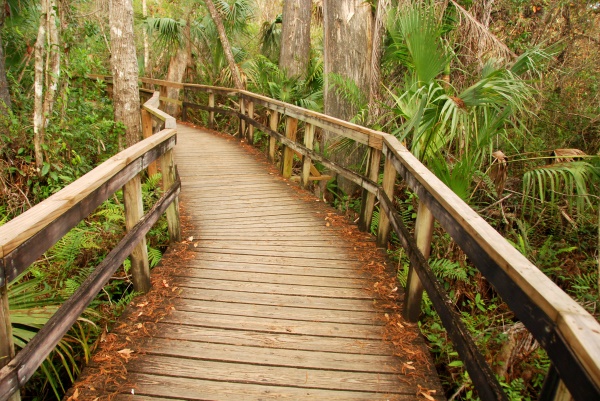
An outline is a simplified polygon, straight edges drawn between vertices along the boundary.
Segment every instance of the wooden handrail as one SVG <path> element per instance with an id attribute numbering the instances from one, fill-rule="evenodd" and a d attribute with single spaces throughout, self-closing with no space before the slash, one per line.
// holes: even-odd
<path id="1" fill-rule="evenodd" d="M 158 109 L 158 92 L 141 108 L 162 123 L 166 128 L 112 157 L 62 190 L 0 227 L 0 318 L 0 401 L 10 399 L 27 382 L 56 345 L 127 257 L 143 242 L 146 234 L 162 214 L 166 211 L 170 238 L 177 241 L 180 237 L 177 197 L 181 187 L 171 152 L 177 141 L 175 119 Z M 76 291 L 58 310 L 23 349 L 15 355 L 10 332 L 10 318 L 6 294 L 7 285 L 17 277 L 70 230 L 118 190 L 137 180 L 138 184 L 131 186 L 134 190 L 124 195 L 137 199 L 129 199 L 131 203 L 141 203 L 141 193 L 138 175 L 158 158 L 161 163 L 165 193 L 147 214 L 136 215 L 126 209 L 126 220 L 131 222 L 126 235 Z M 147 281 L 149 287 L 149 277 L 135 277 L 136 273 L 132 270 L 134 283 Z"/>

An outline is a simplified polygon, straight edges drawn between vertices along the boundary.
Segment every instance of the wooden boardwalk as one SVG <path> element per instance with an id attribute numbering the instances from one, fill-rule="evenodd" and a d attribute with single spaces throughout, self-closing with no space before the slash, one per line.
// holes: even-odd
<path id="1" fill-rule="evenodd" d="M 327 226 L 322 208 L 301 199 L 296 188 L 291 187 L 244 150 L 234 138 L 226 138 L 179 125 L 176 158 L 182 182 L 181 202 L 191 219 L 194 257 L 175 281 L 183 290 L 174 310 L 158 324 L 158 334 L 144 345 L 146 352 L 128 364 L 128 381 L 135 384 L 135 395 L 121 395 L 116 399 L 147 400 L 175 399 L 196 400 L 393 400 L 426 399 L 418 395 L 418 383 L 424 387 L 438 389 L 436 399 L 441 399 L 437 379 L 432 372 L 421 372 L 414 381 L 402 376 L 399 358 L 393 357 L 391 347 L 382 341 L 383 316 L 373 307 L 373 295 L 366 290 L 371 284 L 364 275 L 350 245 L 343 240 L 335 228 Z"/>

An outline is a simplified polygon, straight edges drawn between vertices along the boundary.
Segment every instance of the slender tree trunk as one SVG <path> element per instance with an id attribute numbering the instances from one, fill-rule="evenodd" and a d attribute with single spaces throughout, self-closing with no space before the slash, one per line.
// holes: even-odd
<path id="1" fill-rule="evenodd" d="M 212 0 L 204 0 L 213 21 L 217 29 L 220 40 L 233 78 L 236 89 L 244 89 L 238 68 L 237 68 L 231 48 L 221 17 Z"/>
<path id="2" fill-rule="evenodd" d="M 304 77 L 307 71 L 310 54 L 310 31 L 312 4 L 312 0 L 285 0 L 283 8 L 281 42 L 281 48 L 279 62 L 280 68 L 285 71 L 289 77 Z"/>
<path id="3" fill-rule="evenodd" d="M 371 55 L 371 71 L 369 83 L 369 120 L 372 124 L 381 116 L 381 108 L 379 107 L 380 93 L 379 93 L 381 77 L 381 72 L 380 68 L 382 55 L 383 40 L 388 13 L 391 7 L 391 0 L 378 0 L 377 5 L 377 10 L 374 24 L 372 50 Z"/>
<path id="4" fill-rule="evenodd" d="M 371 79 L 370 74 L 373 39 L 373 18 L 371 10 L 371 5 L 363 0 L 324 0 L 323 4 L 324 12 L 324 74 L 325 78 L 324 97 L 324 110 L 326 114 L 349 121 L 359 110 L 357 105 L 351 103 L 330 86 L 328 76 L 333 73 L 341 76 L 355 83 L 367 100 L 369 96 Z M 358 146 L 348 151 L 333 153 L 333 159 L 346 166 L 353 166 L 361 163 L 364 153 Z M 338 187 L 347 194 L 352 194 L 357 187 L 347 180 L 338 179 Z M 326 145 L 334 142 L 336 138 L 335 134 L 325 133 L 325 139 Z"/>
<path id="5" fill-rule="evenodd" d="M 34 48 L 35 69 L 34 84 L 34 111 L 33 120 L 35 164 L 39 174 L 43 166 L 43 150 L 44 134 L 45 128 L 43 111 L 44 113 L 44 59 L 46 35 L 46 25 L 48 9 L 48 0 L 41 0 L 41 12 L 37 38 Z"/>
<path id="6" fill-rule="evenodd" d="M 144 75 L 148 77 L 149 69 L 149 48 L 148 35 L 146 30 L 144 28 L 143 35 L 144 57 Z M 144 19 L 147 17 L 147 0 L 142 0 L 142 15 Z"/>
<path id="7" fill-rule="evenodd" d="M 56 5 L 55 0 L 48 0 L 47 27 L 47 62 L 46 77 L 45 81 L 46 89 L 44 97 L 43 112 L 43 119 L 44 131 L 48 126 L 49 120 L 53 109 L 61 71 L 60 67 L 61 55 L 61 51 L 59 41 L 59 33 L 57 24 Z"/>

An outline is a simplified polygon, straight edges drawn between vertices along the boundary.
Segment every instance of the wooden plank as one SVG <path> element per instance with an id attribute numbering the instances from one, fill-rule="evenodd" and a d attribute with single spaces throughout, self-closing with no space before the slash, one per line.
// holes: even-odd
<path id="1" fill-rule="evenodd" d="M 270 250 L 266 249 L 264 250 L 244 249 L 210 248 L 203 247 L 200 245 L 191 249 L 197 252 L 228 254 L 239 256 L 251 255 L 256 256 L 287 257 L 314 260 L 335 260 L 346 261 L 348 258 L 348 253 L 344 252 L 318 252 L 320 251 L 307 252 L 303 251 L 299 252 L 295 252 L 283 249 L 284 250 Z"/>
<path id="2" fill-rule="evenodd" d="M 343 310 L 372 311 L 376 301 L 365 302 L 365 300 L 359 299 L 334 298 L 318 297 L 310 297 L 299 295 L 283 294 L 267 294 L 255 293 L 250 296 L 248 292 L 232 291 L 225 291 L 217 289 L 200 289 L 187 287 L 182 290 L 186 298 L 204 300 L 266 305 L 287 306 L 301 308 L 307 308 L 331 310 Z M 175 284 L 179 286 L 179 281 Z"/>
<path id="3" fill-rule="evenodd" d="M 177 242 L 181 241 L 180 217 L 179 212 L 179 201 L 177 196 L 167 209 L 166 214 L 170 242 Z M 171 188 L 177 180 L 177 172 L 172 150 L 168 150 L 160 159 L 161 163 L 162 179 L 163 189 Z"/>
<path id="4" fill-rule="evenodd" d="M 337 347 L 346 353 L 353 354 L 390 355 L 390 349 L 378 339 L 374 340 L 301 335 L 296 334 L 263 332 L 202 327 L 200 330 L 195 326 L 183 324 L 174 324 L 159 322 L 155 336 L 167 339 L 176 339 L 189 341 L 259 347 L 268 349 L 273 348 L 328 352 Z"/>
<path id="5" fill-rule="evenodd" d="M 12 329 L 8 299 L 8 293 L 7 286 L 0 286 L 0 369 L 9 364 L 15 355 L 15 351 L 12 334 Z M 21 401 L 20 392 L 16 392 L 8 397 L 8 401 Z"/>
<path id="6" fill-rule="evenodd" d="M 205 268 L 203 269 L 190 269 L 179 273 L 178 276 L 183 277 L 204 278 L 208 279 L 237 281 L 267 283 L 295 285 L 293 284 L 306 285 L 311 285 L 338 288 L 364 288 L 369 285 L 366 279 L 346 278 L 335 277 L 335 278 L 320 277 L 286 274 L 288 275 L 280 275 L 276 273 L 266 273 L 239 271 L 231 272 L 232 271 L 214 270 Z"/>
<path id="7" fill-rule="evenodd" d="M 237 373 L 235 380 L 241 383 L 308 388 L 336 390 L 363 391 L 370 388 L 374 392 L 398 393 L 404 390 L 395 374 L 345 372 L 299 368 L 275 367 L 250 364 L 238 364 L 232 367 L 230 363 L 210 361 L 205 361 L 199 366 L 193 361 L 169 357 L 150 355 L 143 364 L 134 362 L 128 365 L 128 370 L 132 372 L 161 375 L 165 372 L 177 372 L 178 377 L 207 380 L 224 381 L 232 381 L 232 370 Z"/>
<path id="8" fill-rule="evenodd" d="M 215 99 L 214 94 L 212 91 L 209 95 L 208 103 L 208 107 L 212 109 L 215 105 Z M 214 111 L 210 111 L 209 114 L 209 120 L 208 125 L 209 123 L 209 129 L 214 129 Z"/>
<path id="9" fill-rule="evenodd" d="M 303 187 L 307 187 L 309 180 L 311 171 L 311 167 L 315 167 L 312 165 L 312 161 L 309 156 L 304 156 L 303 161 L 302 180 L 301 180 Z M 314 148 L 314 139 L 315 127 L 311 124 L 305 124 L 304 143 L 305 147 L 311 150 Z"/>
<path id="10" fill-rule="evenodd" d="M 244 317 L 252 317 L 303 321 L 314 322 L 339 323 L 344 323 L 364 325 L 382 325 L 382 316 L 376 312 L 354 311 L 326 310 L 303 308 L 302 309 L 291 307 L 267 305 L 239 304 L 228 302 L 206 301 L 202 300 L 186 299 L 184 292 L 182 295 L 182 301 L 177 303 L 177 310 L 187 312 L 196 312 Z"/>
<path id="11" fill-rule="evenodd" d="M 356 324 L 320 321 L 319 320 L 311 321 L 295 320 L 279 318 L 272 318 L 238 315 L 230 315 L 218 313 L 204 313 L 190 303 L 186 310 L 174 310 L 163 320 L 165 323 L 193 325 L 199 327 L 208 327 L 235 330 L 245 330 L 271 333 L 307 335 L 337 338 L 343 338 L 381 340 L 383 336 L 381 322 L 369 324 Z M 251 309 L 250 305 L 246 305 L 247 309 Z"/>
<path id="12" fill-rule="evenodd" d="M 272 131 L 277 131 L 279 122 L 279 113 L 276 111 L 271 111 L 269 122 L 269 126 Z M 271 136 L 269 140 L 269 151 L 268 155 L 271 162 L 275 162 L 276 146 L 277 145 L 276 138 Z"/>
<path id="13" fill-rule="evenodd" d="M 326 277 L 343 278 L 356 278 L 354 279 L 364 278 L 365 273 L 361 273 L 354 269 L 350 268 L 344 269 L 337 269 L 318 267 L 292 267 L 273 265 L 255 264 L 231 262 L 218 262 L 202 260 L 193 260 L 187 263 L 191 267 L 213 270 L 220 270 L 232 272 L 250 272 L 276 274 L 281 276 L 285 275 L 296 276 Z"/>
<path id="14" fill-rule="evenodd" d="M 358 222 L 358 226 L 361 231 L 369 231 L 371 228 L 372 217 L 376 198 L 376 194 L 363 189 L 361 207 L 361 214 Z M 378 182 L 379 176 L 381 158 L 382 152 L 378 149 L 370 148 L 369 153 L 369 157 L 368 178 L 374 182 Z"/>
<path id="15" fill-rule="evenodd" d="M 267 353 L 263 347 L 237 346 L 223 344 L 201 343 L 177 340 L 167 340 L 159 338 L 152 338 L 145 347 L 150 354 L 165 355 L 185 358 L 195 354 L 198 359 L 228 362 L 238 362 L 251 364 L 305 368 L 326 369 L 330 370 L 364 372 L 381 373 L 395 373 L 395 360 L 392 356 L 352 354 L 347 354 L 343 352 L 329 352 L 307 351 L 287 349 L 269 348 Z"/>
<path id="16" fill-rule="evenodd" d="M 311 296 L 335 298 L 362 299 L 372 299 L 372 296 L 362 289 L 335 288 L 325 287 L 294 285 L 255 283 L 233 282 L 224 282 L 221 280 L 187 278 L 183 281 L 177 284 L 181 287 L 215 289 L 227 291 L 238 291 L 250 294 L 254 293 L 267 294 Z"/>
<path id="17" fill-rule="evenodd" d="M 316 389 L 301 389 L 292 387 L 270 386 L 240 383 L 232 383 L 203 380 L 194 380 L 175 377 L 166 377 L 156 376 L 139 373 L 130 375 L 132 381 L 137 382 L 135 394 L 144 396 L 150 394 L 154 396 L 184 399 L 190 401 L 211 400 L 215 401 L 226 400 L 244 401 L 269 400 L 315 400 L 344 401 L 387 400 L 391 399 L 389 394 L 380 394 L 364 392 L 347 391 L 341 392 Z M 413 394 L 393 399 L 400 401 L 415 399 Z M 117 400 L 129 400 L 129 395 L 118 396 Z"/>
<path id="18" fill-rule="evenodd" d="M 242 256 L 233 254 L 209 253 L 203 253 L 195 257 L 198 259 L 216 261 L 237 261 L 247 263 L 260 263 L 264 265 L 296 266 L 305 267 L 321 267 L 342 269 L 349 268 L 356 268 L 358 264 L 354 261 L 328 260 L 312 260 L 308 261 L 304 258 L 282 257 L 247 255 Z"/>

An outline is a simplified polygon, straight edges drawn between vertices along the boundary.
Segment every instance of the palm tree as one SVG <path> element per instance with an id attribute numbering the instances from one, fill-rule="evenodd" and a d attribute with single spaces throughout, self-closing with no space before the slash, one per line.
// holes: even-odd
<path id="1" fill-rule="evenodd" d="M 394 100 L 391 110 L 398 124 L 393 133 L 408 144 L 412 152 L 431 169 L 464 200 L 469 199 L 473 174 L 483 169 L 483 165 L 488 162 L 495 144 L 510 143 L 509 131 L 525 133 L 522 117 L 528 114 L 527 108 L 533 98 L 533 90 L 517 73 L 531 57 L 528 53 L 514 62 L 511 67 L 504 67 L 494 60 L 489 60 L 478 73 L 467 80 L 468 86 L 459 88 L 440 78 L 448 69 L 454 55 L 444 41 L 445 28 L 437 17 L 433 6 L 425 4 L 413 4 L 399 9 L 391 19 L 388 28 L 390 42 L 386 50 L 385 59 L 387 63 L 400 63 L 404 68 L 404 84 L 389 91 Z"/>

